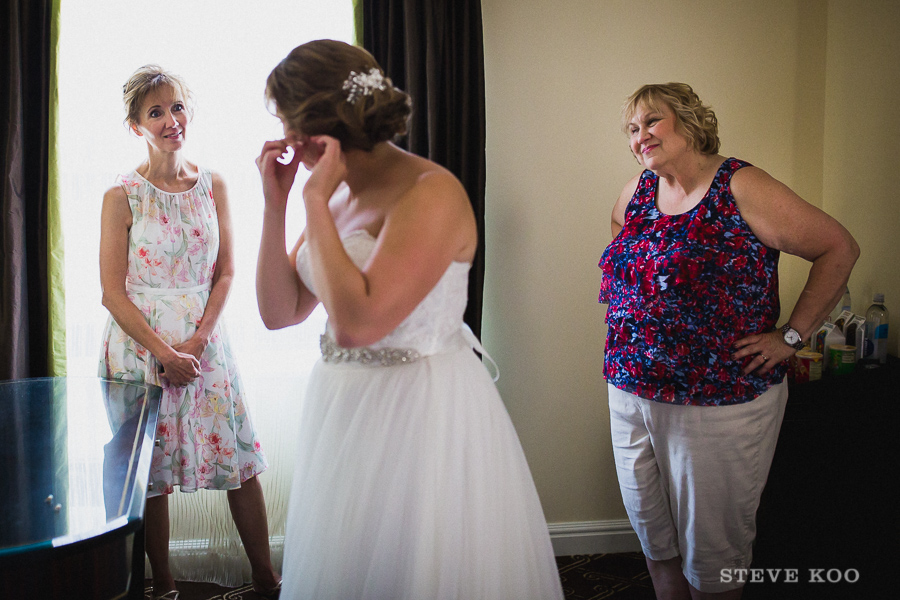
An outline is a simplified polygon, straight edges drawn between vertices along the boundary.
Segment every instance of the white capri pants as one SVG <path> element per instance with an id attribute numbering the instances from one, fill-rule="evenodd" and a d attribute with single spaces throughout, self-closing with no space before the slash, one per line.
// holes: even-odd
<path id="1" fill-rule="evenodd" d="M 788 385 L 783 381 L 750 402 L 725 406 L 681 406 L 647 400 L 609 385 L 611 434 L 620 489 L 630 521 L 640 540 L 644 554 L 652 560 L 666 560 L 681 556 L 684 575 L 692 586 L 703 592 L 716 593 L 742 586 L 736 581 L 722 582 L 721 569 L 749 568 L 756 531 L 756 512 L 772 461 L 788 395 Z"/>

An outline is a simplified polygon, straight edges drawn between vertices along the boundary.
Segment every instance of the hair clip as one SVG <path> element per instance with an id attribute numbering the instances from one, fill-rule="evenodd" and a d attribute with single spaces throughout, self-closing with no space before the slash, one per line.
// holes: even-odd
<path id="1" fill-rule="evenodd" d="M 372 95 L 375 90 L 386 90 L 385 79 L 379 69 L 372 67 L 366 75 L 366 73 L 358 73 L 352 70 L 343 84 L 342 89 L 348 91 L 347 101 L 355 106 L 360 97 Z"/>

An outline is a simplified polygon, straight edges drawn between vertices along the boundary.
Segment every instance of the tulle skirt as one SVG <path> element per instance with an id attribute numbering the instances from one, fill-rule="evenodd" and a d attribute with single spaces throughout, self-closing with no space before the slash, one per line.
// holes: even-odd
<path id="1" fill-rule="evenodd" d="M 313 369 L 297 433 L 299 446 L 286 527 L 282 600 L 496 600 L 559 599 L 563 597 L 547 526 L 527 463 L 511 421 L 487 371 L 469 347 L 464 347 L 407 364 L 387 367 L 319 362 Z"/>

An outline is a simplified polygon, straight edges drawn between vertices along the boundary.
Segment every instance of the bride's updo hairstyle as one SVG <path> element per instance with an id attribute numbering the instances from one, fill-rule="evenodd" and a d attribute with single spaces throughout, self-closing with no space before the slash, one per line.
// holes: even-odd
<path id="1" fill-rule="evenodd" d="M 310 136 L 328 135 L 339 140 L 343 150 L 356 149 L 370 151 L 376 144 L 406 133 L 411 107 L 409 96 L 401 90 L 394 88 L 373 57 L 364 49 L 334 40 L 317 40 L 298 46 L 274 68 L 268 77 L 265 95 L 271 111 L 283 119 L 292 131 Z"/>

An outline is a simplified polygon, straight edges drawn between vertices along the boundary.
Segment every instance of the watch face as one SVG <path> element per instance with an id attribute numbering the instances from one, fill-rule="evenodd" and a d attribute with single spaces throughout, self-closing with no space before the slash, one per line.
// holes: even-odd
<path id="1" fill-rule="evenodd" d="M 800 336 L 798 332 L 792 329 L 788 329 L 788 330 L 784 332 L 784 338 L 787 344 L 792 345 L 792 346 L 800 342 Z"/>

